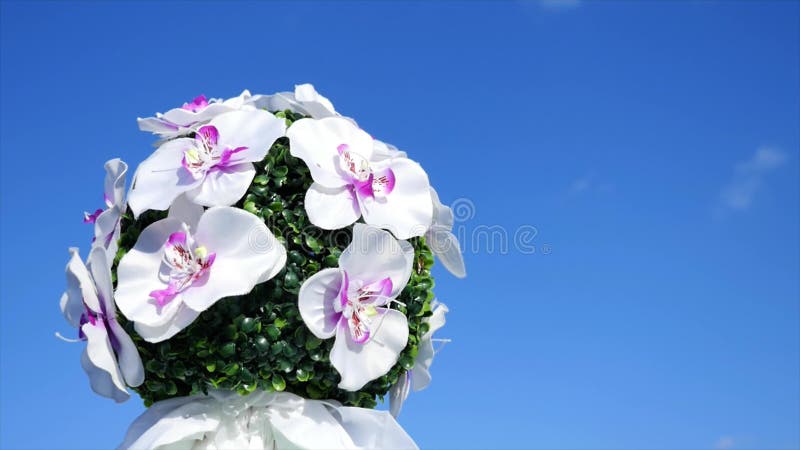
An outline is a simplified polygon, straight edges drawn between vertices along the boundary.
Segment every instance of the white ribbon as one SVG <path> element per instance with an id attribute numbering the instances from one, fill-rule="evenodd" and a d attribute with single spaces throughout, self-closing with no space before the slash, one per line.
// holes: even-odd
<path id="1" fill-rule="evenodd" d="M 418 449 L 415 443 L 388 412 L 362 408 L 340 406 L 337 402 L 305 399 L 291 393 L 268 393 L 260 390 L 244 397 L 229 391 L 213 391 L 208 394 L 169 399 L 155 403 L 133 422 L 120 449 L 174 450 L 205 449 L 211 450 L 232 449 L 306 449 L 313 450 L 350 449 Z"/>

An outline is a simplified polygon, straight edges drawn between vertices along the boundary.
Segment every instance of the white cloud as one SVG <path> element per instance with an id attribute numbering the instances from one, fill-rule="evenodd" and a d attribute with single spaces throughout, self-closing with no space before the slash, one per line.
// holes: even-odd
<path id="1" fill-rule="evenodd" d="M 761 147 L 755 153 L 751 159 L 737 164 L 733 179 L 723 190 L 721 194 L 722 207 L 726 209 L 743 211 L 749 209 L 762 185 L 765 175 L 780 167 L 786 162 L 787 158 L 783 152 L 777 149 L 769 147 Z"/>
<path id="2" fill-rule="evenodd" d="M 728 450 L 733 448 L 735 442 L 733 438 L 729 436 L 721 436 L 716 442 L 714 446 L 715 450 Z"/>
<path id="3" fill-rule="evenodd" d="M 577 8 L 582 5 L 582 0 L 539 0 L 539 4 L 541 8 L 547 11 L 552 11 L 556 12 L 561 11 L 572 10 Z"/>

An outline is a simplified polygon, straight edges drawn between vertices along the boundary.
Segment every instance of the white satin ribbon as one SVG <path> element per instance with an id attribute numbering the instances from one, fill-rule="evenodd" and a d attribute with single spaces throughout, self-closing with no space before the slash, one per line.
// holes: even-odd
<path id="1" fill-rule="evenodd" d="M 119 449 L 177 450 L 202 449 L 214 450 L 231 449 L 300 449 L 319 450 L 342 449 L 418 449 L 415 443 L 388 412 L 363 408 L 345 407 L 336 402 L 305 399 L 291 393 L 270 393 L 258 391 L 244 397 L 229 391 L 212 391 L 206 395 L 175 398 L 157 402 L 134 421 Z"/>

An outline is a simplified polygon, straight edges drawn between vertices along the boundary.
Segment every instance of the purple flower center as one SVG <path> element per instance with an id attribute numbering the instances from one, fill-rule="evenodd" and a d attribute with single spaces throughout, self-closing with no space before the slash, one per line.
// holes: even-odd
<path id="1" fill-rule="evenodd" d="M 164 246 L 163 262 L 169 269 L 169 279 L 167 288 L 153 291 L 148 295 L 154 299 L 159 306 L 163 306 L 173 300 L 177 295 L 190 287 L 208 273 L 215 260 L 216 253 L 209 253 L 204 246 L 198 245 L 185 226 L 184 231 L 171 234 Z"/>
<path id="2" fill-rule="evenodd" d="M 361 344 L 368 342 L 377 325 L 375 318 L 382 316 L 376 307 L 384 306 L 388 302 L 392 287 L 392 281 L 388 277 L 375 282 L 366 282 L 359 280 L 351 280 L 345 271 L 339 296 L 340 302 L 334 305 L 334 309 L 341 314 L 340 323 L 348 329 L 354 342 Z"/>
<path id="3" fill-rule="evenodd" d="M 242 151 L 247 149 L 247 147 L 227 148 L 222 148 L 218 145 L 219 137 L 219 133 L 216 127 L 210 125 L 201 127 L 196 133 L 195 138 L 194 145 L 185 151 L 181 162 L 183 166 L 192 176 L 196 180 L 204 178 L 208 172 L 215 170 L 225 170 L 231 166 L 239 163 L 239 161 L 232 160 L 233 156 Z"/>
<path id="4" fill-rule="evenodd" d="M 350 179 L 351 187 L 360 199 L 368 198 L 383 197 L 389 194 L 393 191 L 396 181 L 394 172 L 388 168 L 378 171 L 374 171 L 370 165 L 368 160 L 361 155 L 350 150 L 348 144 L 341 144 L 337 147 L 340 168 L 345 172 Z"/>

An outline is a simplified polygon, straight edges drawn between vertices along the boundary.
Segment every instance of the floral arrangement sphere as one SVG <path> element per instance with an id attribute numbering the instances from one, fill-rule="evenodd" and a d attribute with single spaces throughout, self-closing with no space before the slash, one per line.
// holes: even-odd
<path id="1" fill-rule="evenodd" d="M 136 391 L 150 408 L 131 427 L 121 448 L 155 448 L 177 444 L 207 448 L 263 447 L 344 448 L 415 447 L 396 422 L 383 417 L 376 428 L 376 402 L 389 394 L 394 417 L 411 390 L 422 390 L 430 381 L 429 369 L 434 355 L 434 332 L 443 325 L 447 307 L 435 300 L 430 270 L 436 256 L 456 277 L 466 275 L 449 208 L 441 204 L 422 167 L 403 152 L 370 136 L 351 119 L 338 115 L 330 101 L 307 84 L 275 95 L 252 95 L 248 92 L 227 100 L 198 98 L 166 113 L 139 120 L 139 127 L 160 137 L 155 152 L 137 167 L 127 191 L 128 165 L 117 159 L 106 162 L 105 207 L 85 216 L 84 221 L 94 225 L 94 239 L 85 263 L 75 248 L 67 267 L 67 289 L 60 302 L 66 320 L 78 329 L 76 341 L 87 341 L 81 361 L 95 393 L 121 402 L 129 399 L 128 387 Z"/>

